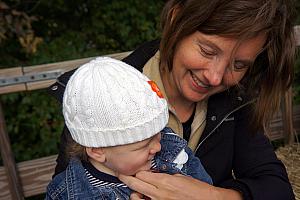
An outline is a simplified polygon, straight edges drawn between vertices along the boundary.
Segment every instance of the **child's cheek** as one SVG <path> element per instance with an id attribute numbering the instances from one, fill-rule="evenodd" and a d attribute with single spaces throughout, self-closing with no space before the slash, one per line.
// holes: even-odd
<path id="1" fill-rule="evenodd" d="M 133 160 L 129 160 L 125 162 L 120 166 L 119 171 L 119 172 L 125 175 L 132 175 L 136 174 L 137 170 L 138 172 L 140 167 L 141 169 L 141 165 L 140 162 L 133 162 Z"/>
<path id="2" fill-rule="evenodd" d="M 125 169 L 125 165 L 124 167 L 124 171 L 126 171 L 127 175 L 133 175 L 137 173 L 139 171 L 143 171 L 147 170 L 146 171 L 150 170 L 151 165 L 151 161 L 148 161 L 147 156 L 142 156 L 144 157 L 136 157 L 136 162 L 132 162 L 128 163 L 128 164 Z"/>

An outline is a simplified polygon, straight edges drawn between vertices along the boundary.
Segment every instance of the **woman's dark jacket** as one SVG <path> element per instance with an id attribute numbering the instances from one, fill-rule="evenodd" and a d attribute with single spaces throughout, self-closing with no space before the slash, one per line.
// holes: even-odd
<path id="1" fill-rule="evenodd" d="M 251 106 L 252 102 L 248 101 L 243 96 L 237 96 L 233 91 L 226 91 L 209 97 L 206 120 L 206 126 L 200 139 L 199 144 L 195 153 L 200 159 L 203 165 L 213 180 L 215 186 L 226 188 L 231 188 L 241 192 L 244 199 L 265 200 L 288 200 L 295 199 L 284 165 L 278 160 L 268 139 L 262 132 L 255 133 L 251 132 L 250 115 Z M 158 51 L 159 41 L 153 41 L 144 44 L 137 49 L 127 57 L 122 60 L 141 71 L 148 60 Z M 55 175 L 64 170 L 68 164 L 68 160 L 64 152 L 66 144 L 71 138 L 69 131 L 65 127 L 61 137 L 60 151 L 57 160 L 57 165 L 55 171 Z M 49 92 L 62 102 L 65 86 L 75 70 L 72 70 L 59 77 L 56 83 L 49 87 Z"/>

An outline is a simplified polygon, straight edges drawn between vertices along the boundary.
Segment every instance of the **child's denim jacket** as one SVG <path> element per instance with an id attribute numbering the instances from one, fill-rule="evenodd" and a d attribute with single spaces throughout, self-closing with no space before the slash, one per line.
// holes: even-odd
<path id="1" fill-rule="evenodd" d="M 162 133 L 161 138 L 161 152 L 156 153 L 155 160 L 156 165 L 154 170 L 165 173 L 172 174 L 180 173 L 184 175 L 187 175 L 205 182 L 212 184 L 212 180 L 202 165 L 198 157 L 195 157 L 191 149 L 187 145 L 187 141 L 174 134 L 173 130 L 167 127 L 166 127 L 160 132 Z M 173 161 L 176 159 L 184 148 L 188 160 L 185 160 L 182 168 L 177 166 L 179 165 Z"/>
<path id="2" fill-rule="evenodd" d="M 115 184 L 98 187 L 94 187 L 89 181 L 84 168 L 79 160 L 75 159 L 71 159 L 70 163 L 65 171 L 55 176 L 49 184 L 47 188 L 46 199 L 51 200 L 57 199 L 62 200 L 83 200 L 81 199 L 90 200 L 129 200 L 132 190 L 127 187 L 117 187 Z M 194 156 L 191 150 L 187 146 L 187 142 L 178 136 L 173 134 L 167 134 L 174 132 L 169 128 L 165 128 L 162 130 L 161 147 L 161 151 L 155 155 L 154 170 L 160 172 L 171 174 L 179 173 L 193 177 L 208 183 L 212 185 L 212 180 L 205 170 L 198 158 Z M 182 160 L 180 158 L 178 163 L 174 163 L 179 154 L 184 155 L 188 154 L 188 160 L 184 160 L 185 155 Z M 182 154 L 184 148 L 186 153 Z M 183 160 L 185 163 L 180 163 Z"/>

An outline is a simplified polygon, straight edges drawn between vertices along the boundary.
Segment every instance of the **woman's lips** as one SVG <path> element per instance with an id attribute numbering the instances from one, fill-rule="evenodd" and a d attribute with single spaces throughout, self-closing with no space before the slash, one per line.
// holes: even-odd
<path id="1" fill-rule="evenodd" d="M 193 82 L 192 80 L 192 84 L 198 91 L 203 92 L 207 92 L 210 86 L 205 84 L 200 80 L 196 77 L 196 75 L 191 72 L 190 71 Z"/>

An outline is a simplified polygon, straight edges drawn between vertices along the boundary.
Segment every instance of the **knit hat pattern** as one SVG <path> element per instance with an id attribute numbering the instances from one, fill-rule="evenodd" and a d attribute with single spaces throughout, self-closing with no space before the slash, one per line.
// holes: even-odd
<path id="1" fill-rule="evenodd" d="M 168 121 L 168 109 L 166 100 L 162 97 L 160 92 L 147 77 L 131 66 L 121 61 L 106 57 L 99 57 L 79 67 L 71 77 L 66 87 L 63 98 L 63 113 L 66 125 L 70 132 L 73 139 L 78 143 L 87 147 L 104 147 L 128 144 L 141 141 L 150 138 L 162 130 L 166 125 Z"/>

